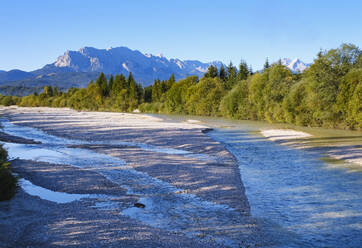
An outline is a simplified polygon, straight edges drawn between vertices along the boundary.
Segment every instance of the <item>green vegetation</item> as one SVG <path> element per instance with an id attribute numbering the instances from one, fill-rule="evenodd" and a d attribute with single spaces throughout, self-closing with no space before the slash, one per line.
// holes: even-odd
<path id="1" fill-rule="evenodd" d="M 0 147 L 0 197 L 0 201 L 6 200 L 10 200 L 15 194 L 17 189 L 17 180 L 11 173 L 9 169 L 10 164 L 7 160 L 8 155 L 5 149 L 1 146 Z"/>
<path id="2" fill-rule="evenodd" d="M 43 93 L 20 98 L 16 97 L 0 97 L 0 102 L 5 105 L 14 104 L 22 106 L 38 106 L 69 107 L 80 110 L 132 111 L 137 108 L 142 112 L 189 114 L 194 115 L 217 116 L 240 119 L 290 123 L 299 125 L 362 130 L 362 51 L 357 47 L 350 44 L 344 44 L 339 48 L 320 52 L 312 65 L 302 73 L 294 74 L 280 63 L 270 64 L 267 58 L 263 71 L 253 73 L 250 67 L 242 60 L 238 69 L 230 63 L 225 69 L 223 66 L 219 69 L 211 65 L 205 75 L 199 80 L 196 76 L 191 76 L 176 82 L 173 75 L 166 81 L 155 80 L 154 85 L 143 88 L 135 82 L 131 73 L 126 79 L 123 75 L 110 76 L 108 80 L 102 73 L 95 83 L 91 81 L 87 88 L 71 88 L 65 93 L 61 92 L 55 87 L 45 87 Z"/>

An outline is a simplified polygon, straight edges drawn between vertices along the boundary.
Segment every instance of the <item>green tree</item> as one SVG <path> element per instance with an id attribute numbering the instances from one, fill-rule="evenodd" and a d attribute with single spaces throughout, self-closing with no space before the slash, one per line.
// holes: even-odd
<path id="1" fill-rule="evenodd" d="M 112 83 L 111 94 L 113 96 L 117 96 L 122 90 L 127 88 L 127 84 L 125 76 L 122 74 L 115 76 L 113 84 Z"/>
<path id="2" fill-rule="evenodd" d="M 243 80 L 247 79 L 247 78 L 250 74 L 248 66 L 246 62 L 242 60 L 240 63 L 239 68 L 238 74 L 238 78 L 239 80 Z"/>
<path id="3" fill-rule="evenodd" d="M 218 70 L 216 66 L 212 65 L 211 64 L 208 68 L 208 70 L 205 74 L 204 77 L 209 77 L 214 78 L 218 76 Z"/>
<path id="4" fill-rule="evenodd" d="M 188 88 L 188 97 L 186 101 L 186 109 L 188 114 L 198 115 L 215 116 L 220 115 L 219 109 L 221 100 L 225 94 L 224 85 L 223 81 L 217 77 L 213 78 L 203 77 L 200 82 Z"/>
<path id="5" fill-rule="evenodd" d="M 53 88 L 50 86 L 45 86 L 43 92 L 47 97 L 49 97 L 53 96 Z"/>
<path id="6" fill-rule="evenodd" d="M 152 102 L 152 85 L 150 86 L 148 86 L 144 88 L 144 102 L 148 103 Z"/>
<path id="7" fill-rule="evenodd" d="M 107 80 L 103 72 L 102 72 L 96 81 L 96 84 L 100 90 L 103 97 L 106 96 L 108 96 L 108 89 Z"/>
<path id="8" fill-rule="evenodd" d="M 56 85 L 53 89 L 53 95 L 55 96 L 59 96 L 60 93 L 58 88 Z"/>
<path id="9" fill-rule="evenodd" d="M 161 100 L 162 92 L 161 83 L 159 79 L 156 79 L 154 82 L 153 86 L 152 87 L 152 102 L 159 102 Z"/>
<path id="10" fill-rule="evenodd" d="M 310 94 L 312 95 L 310 106 L 313 107 L 313 117 L 311 121 L 313 125 L 330 127 L 334 127 L 337 123 L 342 121 L 343 113 L 343 104 L 340 98 L 339 106 L 334 103 L 336 103 L 339 90 L 343 88 L 343 83 L 345 75 L 354 67 L 357 62 L 361 52 L 358 48 L 352 45 L 343 44 L 340 48 L 327 51 L 319 53 L 317 58 L 304 75 L 304 77 L 308 82 L 311 90 Z"/>
<path id="11" fill-rule="evenodd" d="M 128 88 L 128 95 L 130 99 L 135 100 L 137 95 L 136 87 L 136 83 L 133 77 L 132 72 L 130 72 L 127 80 Z"/>
<path id="12" fill-rule="evenodd" d="M 310 96 L 308 86 L 308 81 L 302 80 L 293 85 L 288 95 L 284 98 L 283 103 L 284 114 L 285 116 L 285 121 L 289 123 L 306 126 L 310 125 L 313 113 L 313 110 L 309 104 L 310 99 L 309 98 Z"/>
<path id="13" fill-rule="evenodd" d="M 268 57 L 267 57 L 265 62 L 264 65 L 264 70 L 268 69 L 270 66 L 268 59 Z"/>
<path id="14" fill-rule="evenodd" d="M 228 92 L 222 100 L 220 106 L 220 111 L 225 117 L 238 119 L 242 119 L 246 120 L 255 118 L 252 112 L 252 105 L 249 100 L 248 83 L 250 83 L 246 80 L 243 80 L 238 82 L 238 83 L 232 90 Z"/>
<path id="15" fill-rule="evenodd" d="M 167 83 L 167 90 L 169 90 L 172 86 L 175 82 L 176 84 L 176 81 L 174 73 L 172 73 L 172 74 L 168 80 Z"/>
<path id="16" fill-rule="evenodd" d="M 265 106 L 264 114 L 265 113 L 264 118 L 271 122 L 281 122 L 285 121 L 285 118 L 282 105 L 284 99 L 288 94 L 292 85 L 295 83 L 293 79 L 291 71 L 287 69 L 283 66 L 278 64 L 275 64 L 262 74 L 267 74 L 267 80 L 263 91 Z"/>
<path id="17" fill-rule="evenodd" d="M 227 68 L 228 76 L 229 80 L 231 78 L 235 78 L 236 76 L 237 75 L 235 66 L 231 63 L 233 62 L 230 62 Z"/>
<path id="18" fill-rule="evenodd" d="M 227 80 L 227 74 L 225 69 L 223 65 L 221 65 L 219 72 L 219 78 L 224 81 Z"/>
<path id="19" fill-rule="evenodd" d="M 181 80 L 180 80 L 172 86 L 170 90 L 168 91 L 166 95 L 165 108 L 166 112 L 171 113 L 180 113 L 185 114 L 186 112 L 186 102 L 189 100 L 188 89 L 198 83 L 198 78 L 195 76 L 191 76 Z"/>
<path id="20" fill-rule="evenodd" d="M 112 89 L 114 82 L 113 75 L 111 74 L 108 82 L 107 89 L 107 97 L 109 95 Z"/>
<path id="21" fill-rule="evenodd" d="M 342 82 L 339 87 L 339 92 L 337 98 L 337 108 L 340 114 L 341 114 L 341 118 L 349 128 L 362 129 L 361 125 L 362 101 L 361 91 L 362 79 L 362 67 L 353 69 L 344 77 Z"/>

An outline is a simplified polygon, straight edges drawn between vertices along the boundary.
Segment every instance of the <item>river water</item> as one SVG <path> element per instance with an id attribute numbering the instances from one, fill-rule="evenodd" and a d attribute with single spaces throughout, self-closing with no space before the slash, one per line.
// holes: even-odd
<path id="1" fill-rule="evenodd" d="M 316 128 L 307 128 L 284 124 L 270 124 L 261 122 L 245 121 L 234 121 L 216 118 L 181 116 L 160 116 L 166 120 L 186 121 L 192 118 L 192 122 L 209 125 L 215 129 L 207 135 L 220 142 L 235 156 L 238 162 L 242 179 L 251 208 L 252 216 L 261 220 L 264 225 L 264 230 L 276 240 L 276 244 L 267 247 L 362 247 L 362 166 L 354 164 L 325 158 L 325 147 L 331 147 L 340 145 L 349 146 L 362 146 L 362 132 Z M 308 143 L 313 148 L 307 149 L 297 149 L 276 143 L 261 136 L 259 131 L 263 129 L 278 129 L 281 128 L 290 128 L 309 133 L 315 137 Z"/>
<path id="2" fill-rule="evenodd" d="M 327 163 L 319 159 L 318 155 L 307 151 L 294 149 L 276 144 L 261 137 L 251 135 L 240 130 L 230 130 L 220 129 L 209 134 L 213 138 L 225 144 L 228 150 L 234 154 L 238 161 L 240 170 L 253 216 L 265 220 L 267 231 L 272 233 L 278 237 L 278 233 L 286 232 L 290 235 L 279 235 L 285 238 L 277 247 L 361 247 L 362 243 L 362 173 L 357 171 L 351 172 L 348 168 L 331 166 Z"/>

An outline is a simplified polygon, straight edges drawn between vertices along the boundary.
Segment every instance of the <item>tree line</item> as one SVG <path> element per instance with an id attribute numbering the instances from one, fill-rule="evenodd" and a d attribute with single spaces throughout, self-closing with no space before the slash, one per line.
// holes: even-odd
<path id="1" fill-rule="evenodd" d="M 41 94 L 34 94 L 24 97 L 1 96 L 0 101 L 3 105 L 16 104 L 20 106 L 37 106 L 68 107 L 81 110 L 116 111 L 131 111 L 138 109 L 142 112 L 188 114 L 193 115 L 216 116 L 247 120 L 261 120 L 271 122 L 280 122 L 306 126 L 313 126 L 362 130 L 362 51 L 353 44 L 342 44 L 339 48 L 319 52 L 313 64 L 307 69 L 301 73 L 293 73 L 279 62 L 272 65 L 266 60 L 263 70 L 254 73 L 245 61 L 241 62 L 237 69 L 231 62 L 225 69 L 222 65 L 219 69 L 212 65 L 200 80 L 197 76 L 191 76 L 176 82 L 174 74 L 167 80 L 155 80 L 154 84 L 145 88 L 136 83 L 131 73 L 126 77 L 122 75 L 110 76 L 108 80 L 102 72 L 95 83 L 91 81 L 87 88 L 72 88 L 65 92 L 61 92 L 55 87 L 46 86 Z"/>

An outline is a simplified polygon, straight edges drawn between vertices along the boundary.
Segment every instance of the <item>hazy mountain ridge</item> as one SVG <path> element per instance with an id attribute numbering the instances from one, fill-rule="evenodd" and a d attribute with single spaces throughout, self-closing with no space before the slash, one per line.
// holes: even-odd
<path id="1" fill-rule="evenodd" d="M 22 80 L 28 78 L 35 77 L 33 76 L 35 75 L 30 72 L 26 72 L 21 70 L 15 69 L 14 70 L 6 71 L 4 71 L 0 70 L 0 82 L 6 82 L 11 81 Z"/>

